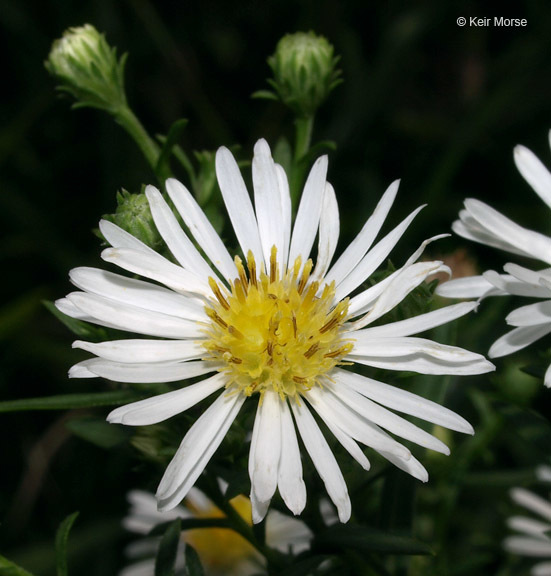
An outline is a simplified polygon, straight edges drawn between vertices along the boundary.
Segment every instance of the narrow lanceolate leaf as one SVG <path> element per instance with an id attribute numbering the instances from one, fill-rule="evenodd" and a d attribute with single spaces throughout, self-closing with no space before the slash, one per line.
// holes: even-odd
<path id="1" fill-rule="evenodd" d="M 199 556 L 193 547 L 188 544 L 185 551 L 186 557 L 186 572 L 188 576 L 204 576 L 205 574 Z"/>
<path id="2" fill-rule="evenodd" d="M 315 537 L 312 546 L 313 550 L 322 550 L 326 553 L 339 552 L 345 549 L 353 549 L 359 552 L 371 553 L 376 552 L 386 554 L 417 555 L 433 554 L 431 548 L 426 544 L 414 538 L 380 531 L 370 528 L 348 524 L 337 524 Z"/>
<path id="3" fill-rule="evenodd" d="M 0 413 L 5 412 L 27 411 L 38 410 L 62 410 L 125 404 L 132 401 L 139 400 L 143 396 L 127 390 L 120 390 L 100 393 L 89 393 L 71 394 L 13 400 L 0 402 Z"/>
<path id="4" fill-rule="evenodd" d="M 56 563 L 56 570 L 57 576 L 68 576 L 67 561 L 67 542 L 70 530 L 79 513 L 75 512 L 64 519 L 57 530 L 55 541 Z"/>
<path id="5" fill-rule="evenodd" d="M 175 570 L 175 563 L 176 561 L 181 532 L 180 519 L 177 519 L 170 523 L 161 539 L 155 563 L 155 576 L 174 576 Z"/>
<path id="6" fill-rule="evenodd" d="M 0 574 L 3 576 L 33 576 L 32 574 L 14 563 L 8 559 L 1 555 L 0 556 Z"/>

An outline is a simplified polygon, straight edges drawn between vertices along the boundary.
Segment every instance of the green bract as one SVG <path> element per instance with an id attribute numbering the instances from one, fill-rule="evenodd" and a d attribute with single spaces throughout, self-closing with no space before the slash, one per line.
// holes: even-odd
<path id="1" fill-rule="evenodd" d="M 140 240 L 145 244 L 155 250 L 159 250 L 163 245 L 163 241 L 156 228 L 145 193 L 133 194 L 125 190 L 117 192 L 117 204 L 116 213 L 104 216 L 104 218 L 114 223 L 124 230 Z"/>
<path id="2" fill-rule="evenodd" d="M 59 89 L 70 93 L 78 102 L 74 105 L 78 107 L 88 106 L 107 110 L 113 113 L 126 106 L 126 99 L 124 91 L 124 76 L 125 54 L 117 61 L 116 49 L 109 46 L 103 34 L 99 33 L 92 25 L 87 24 L 83 26 L 71 28 L 65 31 L 62 37 L 54 42 L 48 58 L 45 65 L 48 71 L 60 81 Z"/>

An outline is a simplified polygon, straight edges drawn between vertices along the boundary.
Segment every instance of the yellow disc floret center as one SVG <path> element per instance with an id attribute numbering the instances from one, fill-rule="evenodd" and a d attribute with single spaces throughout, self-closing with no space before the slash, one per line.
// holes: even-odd
<path id="1" fill-rule="evenodd" d="M 258 273 L 255 261 L 250 251 L 247 257 L 248 275 L 239 257 L 235 259 L 239 277 L 230 283 L 230 290 L 220 286 L 210 277 L 209 282 L 215 297 L 206 310 L 211 322 L 207 330 L 208 338 L 204 343 L 210 358 L 223 363 L 222 370 L 228 374 L 228 386 L 234 385 L 248 396 L 271 389 L 282 397 L 295 396 L 321 383 L 320 378 L 338 364 L 352 348 L 352 343 L 342 338 L 342 326 L 347 317 L 348 299 L 334 304 L 335 289 L 334 282 L 320 289 L 320 282 L 309 281 L 313 262 L 308 259 L 303 268 L 300 256 L 281 278 L 275 246 L 271 252 L 269 273 Z"/>

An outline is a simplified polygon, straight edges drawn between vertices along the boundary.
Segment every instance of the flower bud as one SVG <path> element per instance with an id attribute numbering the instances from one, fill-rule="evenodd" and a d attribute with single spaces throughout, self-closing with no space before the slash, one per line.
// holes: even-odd
<path id="1" fill-rule="evenodd" d="M 163 246 L 163 241 L 159 233 L 153 220 L 148 201 L 144 193 L 136 194 L 132 194 L 124 189 L 117 193 L 117 206 L 115 214 L 105 215 L 104 218 L 114 223 L 156 251 L 160 251 Z"/>
<path id="2" fill-rule="evenodd" d="M 105 39 L 104 35 L 99 33 L 93 26 L 87 24 L 81 27 L 71 28 L 65 31 L 62 37 L 53 43 L 48 59 L 45 63 L 47 70 L 60 81 L 59 89 L 69 93 L 77 100 L 76 106 L 87 106 L 99 108 L 114 112 L 127 105 L 124 90 L 124 73 L 125 55 L 118 62 L 115 48 L 111 48 Z"/>
<path id="3" fill-rule="evenodd" d="M 293 110 L 297 116 L 304 117 L 311 116 L 327 97 L 333 88 L 343 81 L 339 78 L 341 71 L 335 67 L 340 57 L 335 57 L 333 47 L 324 37 L 316 35 L 312 32 L 307 33 L 300 32 L 284 36 L 278 43 L 275 53 L 267 60 L 273 72 L 275 78 L 269 82 L 276 92 L 279 99 Z"/>

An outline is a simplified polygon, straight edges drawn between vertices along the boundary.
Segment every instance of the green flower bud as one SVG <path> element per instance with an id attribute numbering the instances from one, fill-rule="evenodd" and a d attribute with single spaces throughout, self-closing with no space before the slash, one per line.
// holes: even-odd
<path id="1" fill-rule="evenodd" d="M 293 110 L 298 117 L 311 117 L 333 89 L 342 81 L 339 77 L 342 72 L 335 67 L 340 57 L 335 57 L 333 47 L 324 37 L 316 35 L 312 32 L 307 33 L 299 32 L 294 34 L 286 35 L 279 41 L 275 53 L 267 60 L 275 76 L 269 82 L 276 92 L 278 98 Z"/>
<path id="2" fill-rule="evenodd" d="M 105 215 L 104 218 L 114 223 L 140 240 L 148 246 L 157 251 L 163 250 L 163 241 L 157 229 L 153 219 L 147 199 L 144 193 L 136 194 L 132 194 L 124 189 L 117 193 L 117 206 L 115 214 Z"/>
<path id="3" fill-rule="evenodd" d="M 69 93 L 77 100 L 76 107 L 88 106 L 107 110 L 113 113 L 126 106 L 126 99 L 124 91 L 124 76 L 125 54 L 117 61 L 116 49 L 109 46 L 103 34 L 99 33 L 93 26 L 87 24 L 81 27 L 71 28 L 65 31 L 62 37 L 53 43 L 48 59 L 45 63 L 47 70 L 60 81 L 59 89 Z"/>

